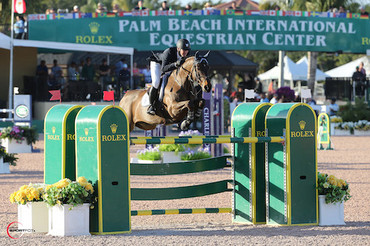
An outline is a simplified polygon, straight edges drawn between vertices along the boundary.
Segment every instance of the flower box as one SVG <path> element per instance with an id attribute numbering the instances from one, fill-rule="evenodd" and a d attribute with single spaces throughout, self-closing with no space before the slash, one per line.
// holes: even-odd
<path id="1" fill-rule="evenodd" d="M 162 160 L 143 160 L 137 159 L 137 163 L 144 164 L 161 164 L 162 162 Z"/>
<path id="2" fill-rule="evenodd" d="M 6 139 L 2 139 L 2 144 L 5 148 L 8 154 L 9 153 L 32 153 L 32 149 L 31 145 L 28 145 L 26 141 L 27 140 L 24 140 L 19 143 L 14 139 L 4 138 Z"/>
<path id="3" fill-rule="evenodd" d="M 86 235 L 90 235 L 89 230 L 89 213 L 90 213 L 89 209 L 90 203 L 83 203 L 85 204 L 74 206 L 65 204 L 63 205 L 56 205 L 49 208 L 49 235 L 56 236 L 67 236 Z"/>
<path id="4" fill-rule="evenodd" d="M 10 163 L 5 163 L 4 164 L 3 159 L 4 158 L 0 157 L 0 174 L 8 174 L 10 173 L 9 164 Z"/>
<path id="5" fill-rule="evenodd" d="M 181 156 L 182 152 L 178 152 L 172 151 L 174 152 L 162 152 L 163 156 L 163 163 L 170 163 L 181 162 L 182 160 L 181 161 Z"/>
<path id="6" fill-rule="evenodd" d="M 351 135 L 350 130 L 338 129 L 334 129 L 334 130 L 331 135 L 340 136 L 349 136 Z"/>
<path id="7" fill-rule="evenodd" d="M 326 204 L 325 199 L 325 195 L 319 195 L 319 224 L 320 226 L 341 225 L 345 225 L 344 218 L 344 202 L 342 201 L 343 202 L 332 203 Z"/>
<path id="8" fill-rule="evenodd" d="M 357 130 L 355 128 L 354 133 L 354 135 L 357 136 L 370 136 L 370 132 L 368 129 L 367 131 Z"/>
<path id="9" fill-rule="evenodd" d="M 41 202 L 29 202 L 24 205 L 18 205 L 18 229 L 22 229 L 31 230 L 33 230 L 29 232 L 43 233 L 47 233 L 48 231 L 48 208 L 46 203 L 39 201 Z"/>

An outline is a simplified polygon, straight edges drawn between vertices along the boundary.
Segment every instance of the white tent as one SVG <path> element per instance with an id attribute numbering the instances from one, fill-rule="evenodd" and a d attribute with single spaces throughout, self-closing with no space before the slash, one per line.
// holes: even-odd
<path id="1" fill-rule="evenodd" d="M 9 50 L 10 48 L 10 38 L 6 35 L 2 33 L 0 33 L 0 47 L 1 49 L 5 49 Z"/>
<path id="2" fill-rule="evenodd" d="M 348 63 L 330 70 L 325 73 L 332 77 L 349 77 L 351 78 L 353 74 L 356 70 L 356 66 L 359 66 L 360 62 L 363 62 L 364 64 L 364 69 L 365 69 L 367 73 L 367 77 L 369 77 L 370 75 L 370 56 L 364 56 L 360 58 Z"/>
<path id="3" fill-rule="evenodd" d="M 299 80 L 306 80 L 307 76 L 307 71 L 305 72 L 302 66 L 299 66 L 292 61 L 289 57 L 285 56 L 284 59 L 284 80 L 292 81 Z M 257 76 L 262 80 L 279 80 L 280 70 L 279 66 L 275 66 L 275 67 L 271 69 L 266 72 L 259 75 Z"/>
<path id="4" fill-rule="evenodd" d="M 306 56 L 304 56 L 296 63 L 297 65 L 302 67 L 302 68 L 305 72 L 307 78 L 308 66 L 308 60 Z M 330 76 L 319 69 L 316 69 L 316 81 L 326 80 L 325 79 L 326 77 L 330 77 Z M 307 80 L 306 78 L 305 80 Z"/>

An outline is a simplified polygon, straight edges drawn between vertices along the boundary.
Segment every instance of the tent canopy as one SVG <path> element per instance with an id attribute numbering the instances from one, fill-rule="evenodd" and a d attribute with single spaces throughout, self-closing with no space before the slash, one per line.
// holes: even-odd
<path id="1" fill-rule="evenodd" d="M 308 67 L 308 60 L 306 56 L 305 56 L 301 58 L 296 64 L 302 67 L 302 68 L 305 72 L 307 77 Z M 319 69 L 316 69 L 316 81 L 326 80 L 326 77 L 330 77 L 329 75 Z"/>
<path id="2" fill-rule="evenodd" d="M 28 47 L 43 48 L 59 50 L 77 51 L 96 52 L 103 53 L 122 54 L 133 55 L 135 49 L 127 47 L 108 46 L 100 45 L 78 44 L 72 43 L 56 42 L 40 41 L 28 40 L 14 39 L 13 45 L 17 47 Z M 0 33 L 0 48 L 6 49 L 10 49 L 10 37 Z"/>
<path id="3" fill-rule="evenodd" d="M 295 80 L 307 80 L 307 71 L 304 71 L 304 67 L 298 65 L 292 61 L 289 57 L 285 56 L 284 59 L 284 80 L 294 81 Z M 259 75 L 257 76 L 262 80 L 279 80 L 280 70 L 279 66 L 275 66 L 275 67 L 271 69 L 266 72 Z"/>
<path id="4" fill-rule="evenodd" d="M 367 77 L 369 77 L 370 69 L 370 56 L 364 56 L 360 58 L 348 63 L 330 70 L 325 73 L 332 77 L 338 77 L 342 78 L 347 77 L 352 78 L 353 73 L 356 71 L 356 66 L 359 66 L 360 62 L 363 62 L 364 64 L 364 68 L 367 72 Z"/>

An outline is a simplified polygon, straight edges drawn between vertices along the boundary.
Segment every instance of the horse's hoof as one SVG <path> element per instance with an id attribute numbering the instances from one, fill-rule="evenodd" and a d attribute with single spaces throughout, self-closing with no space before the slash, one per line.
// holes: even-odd
<path id="1" fill-rule="evenodd" d="M 185 120 L 181 123 L 181 124 L 180 126 L 181 130 L 185 131 L 189 129 L 190 123 L 189 121 Z"/>

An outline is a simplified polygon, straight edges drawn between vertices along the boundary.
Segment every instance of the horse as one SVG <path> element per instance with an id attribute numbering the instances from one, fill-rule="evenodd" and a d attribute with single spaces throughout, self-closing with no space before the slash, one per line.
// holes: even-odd
<path id="1" fill-rule="evenodd" d="M 209 68 L 207 58 L 209 52 L 203 56 L 199 56 L 198 52 L 193 56 L 188 57 L 180 67 L 172 71 L 168 78 L 168 81 L 166 85 L 162 102 L 155 115 L 151 115 L 146 112 L 149 105 L 143 106 L 142 100 L 147 91 L 146 89 L 128 90 L 121 100 L 119 105 L 126 113 L 128 119 L 131 133 L 135 126 L 144 130 L 150 130 L 155 129 L 157 125 L 163 124 L 166 125 L 180 123 L 181 129 L 186 131 L 194 119 L 194 111 L 199 108 L 202 109 L 204 106 L 204 99 L 198 100 L 201 91 L 210 92 L 212 88 L 208 75 Z"/>

